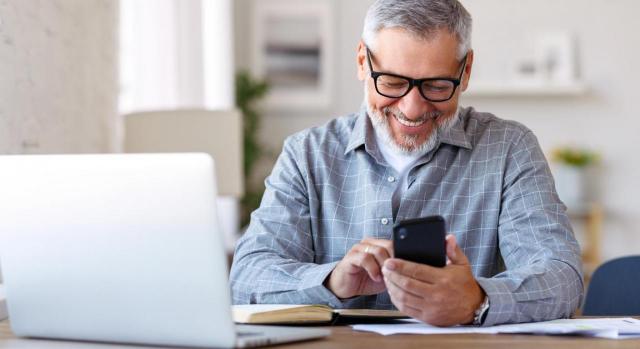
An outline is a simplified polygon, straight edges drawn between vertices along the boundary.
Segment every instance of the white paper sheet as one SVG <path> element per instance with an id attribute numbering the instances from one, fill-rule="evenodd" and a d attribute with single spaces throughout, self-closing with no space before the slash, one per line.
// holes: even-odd
<path id="1" fill-rule="evenodd" d="M 593 337 L 617 339 L 640 338 L 640 320 L 629 318 L 593 318 L 589 319 L 562 319 L 543 322 L 530 323 L 484 327 L 467 326 L 437 327 L 415 321 L 405 321 L 408 323 L 398 324 L 366 325 L 353 325 L 353 330 L 373 332 L 384 335 L 401 334 L 445 334 L 478 333 L 490 334 L 509 333 L 551 335 L 579 335 Z"/>

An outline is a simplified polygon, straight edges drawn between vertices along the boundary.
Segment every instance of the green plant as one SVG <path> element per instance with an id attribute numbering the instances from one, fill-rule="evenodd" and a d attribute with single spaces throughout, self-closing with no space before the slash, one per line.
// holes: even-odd
<path id="1" fill-rule="evenodd" d="M 597 153 L 583 148 L 571 147 L 560 147 L 553 150 L 552 155 L 552 160 L 556 162 L 571 166 L 578 167 L 585 167 L 594 163 L 597 162 L 599 157 Z"/>
<path id="2" fill-rule="evenodd" d="M 261 81 L 253 78 L 247 71 L 239 71 L 236 75 L 236 104 L 243 114 L 243 157 L 245 188 L 245 194 L 241 200 L 241 223 L 244 227 L 249 221 L 251 212 L 259 206 L 263 192 L 263 187 L 254 185 L 251 176 L 254 172 L 255 166 L 261 158 L 266 152 L 259 142 L 258 137 L 258 133 L 260 126 L 260 115 L 255 108 L 255 103 L 267 93 L 268 89 L 268 85 L 265 81 Z"/>

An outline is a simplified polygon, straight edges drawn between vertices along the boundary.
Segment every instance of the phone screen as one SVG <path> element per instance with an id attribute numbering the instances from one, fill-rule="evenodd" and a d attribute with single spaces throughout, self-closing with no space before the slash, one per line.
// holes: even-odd
<path id="1" fill-rule="evenodd" d="M 393 229 L 394 251 L 395 258 L 406 260 L 438 267 L 444 267 L 446 264 L 446 244 L 445 240 L 446 230 L 444 217 L 438 216 L 430 216 L 421 218 L 402 221 L 396 224 Z"/>

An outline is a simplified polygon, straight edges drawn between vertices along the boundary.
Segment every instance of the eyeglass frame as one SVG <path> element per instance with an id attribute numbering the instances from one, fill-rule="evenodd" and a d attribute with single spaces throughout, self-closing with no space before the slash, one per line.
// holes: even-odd
<path id="1" fill-rule="evenodd" d="M 414 86 L 417 86 L 420 94 L 425 100 L 432 102 L 444 102 L 453 98 L 458 87 L 461 83 L 464 72 L 465 71 L 468 53 L 463 57 L 461 64 L 462 64 L 462 69 L 458 78 L 457 79 L 448 77 L 439 77 L 416 79 L 396 74 L 376 71 L 374 71 L 372 66 L 370 49 L 365 44 L 366 53 L 371 77 L 374 81 L 374 86 L 378 94 L 388 98 L 401 98 L 407 95 L 412 90 Z M 378 88 L 377 79 L 384 75 L 403 79 L 409 82 L 409 85 L 405 93 L 399 96 L 391 96 L 381 93 Z M 425 95 L 421 86 L 424 82 L 431 81 L 442 81 L 440 80 L 448 81 L 454 84 L 451 94 L 448 98 L 435 100 L 429 98 Z"/>

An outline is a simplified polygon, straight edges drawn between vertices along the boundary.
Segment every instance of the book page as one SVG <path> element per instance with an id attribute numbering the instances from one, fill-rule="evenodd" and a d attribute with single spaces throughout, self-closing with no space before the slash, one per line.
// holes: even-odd
<path id="1" fill-rule="evenodd" d="M 242 304 L 240 305 L 234 305 L 232 306 L 234 313 L 236 310 L 243 312 L 255 313 L 275 311 L 292 309 L 299 308 L 311 307 L 316 308 L 325 308 L 330 311 L 332 311 L 330 307 L 322 305 L 314 305 L 280 304 Z"/>
<path id="2" fill-rule="evenodd" d="M 344 317 L 368 317 L 391 318 L 407 318 L 406 315 L 397 310 L 391 310 L 369 309 L 335 309 L 334 312 Z"/>
<path id="3" fill-rule="evenodd" d="M 257 324 L 261 323 L 265 324 L 270 323 L 298 323 L 321 322 L 330 322 L 333 317 L 333 309 L 324 305 L 300 305 L 278 304 L 248 304 L 243 305 L 233 305 L 232 310 L 233 320 L 237 323 L 250 323 Z"/>

